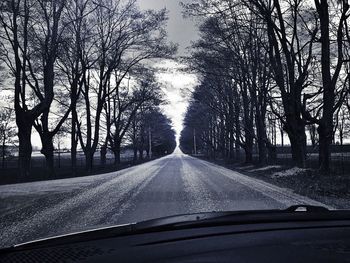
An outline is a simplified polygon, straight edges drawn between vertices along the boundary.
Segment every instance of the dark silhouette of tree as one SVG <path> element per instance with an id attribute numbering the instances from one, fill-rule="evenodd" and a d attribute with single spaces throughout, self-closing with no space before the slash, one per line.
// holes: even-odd
<path id="1" fill-rule="evenodd" d="M 147 78 L 139 81 L 135 88 L 127 86 L 122 90 L 121 86 L 111 98 L 111 102 L 108 105 L 109 121 L 111 128 L 109 129 L 108 144 L 115 157 L 115 164 L 120 164 L 121 144 L 135 117 L 135 116 L 140 108 L 148 104 L 155 106 L 160 104 L 160 97 L 159 88 L 152 78 Z"/>
<path id="2" fill-rule="evenodd" d="M 334 128 L 334 114 L 342 104 L 347 89 L 342 88 L 337 90 L 338 80 L 341 73 L 344 61 L 344 45 L 346 32 L 348 32 L 347 21 L 350 15 L 349 10 L 349 4 L 347 0 L 340 1 L 337 3 L 330 3 L 329 1 L 321 0 L 315 0 L 315 4 L 318 15 L 321 33 L 320 37 L 321 47 L 321 57 L 320 61 L 321 67 L 323 104 L 321 117 L 317 120 L 314 116 L 313 119 L 318 125 L 319 141 L 319 163 L 321 172 L 328 174 L 330 171 L 330 146 L 333 140 Z M 336 13 L 332 14 L 329 9 L 330 5 L 335 7 Z M 335 47 L 331 43 L 332 34 L 334 35 L 336 40 Z M 336 15 L 332 19 L 332 15 Z"/>
<path id="3" fill-rule="evenodd" d="M 78 123 L 78 132 L 80 144 L 84 152 L 86 159 L 86 167 L 88 171 L 91 171 L 93 163 L 93 158 L 100 141 L 101 115 L 103 110 L 107 111 L 106 139 L 102 145 L 105 149 L 108 143 L 115 155 L 116 164 L 120 161 L 120 150 L 121 140 L 130 124 L 129 120 L 124 127 L 119 126 L 124 110 L 129 111 L 129 107 L 122 109 L 119 99 L 121 86 L 126 77 L 128 77 L 131 70 L 146 60 L 153 58 L 167 57 L 173 53 L 175 47 L 166 45 L 166 35 L 163 29 L 164 24 L 167 19 L 166 11 L 162 10 L 158 12 L 152 11 L 142 12 L 137 9 L 134 1 L 130 1 L 123 5 L 121 3 L 113 1 L 100 1 L 95 10 L 91 13 L 95 25 L 92 52 L 96 58 L 94 62 L 83 75 L 83 83 L 82 92 L 84 104 L 84 115 L 85 120 L 84 125 Z M 139 100 L 144 96 L 148 96 L 144 93 L 139 95 Z M 134 105 L 133 101 L 126 103 Z"/>
<path id="4" fill-rule="evenodd" d="M 16 121 L 18 129 L 19 147 L 19 165 L 21 177 L 27 175 L 29 172 L 32 149 L 31 140 L 32 128 L 37 120 L 40 116 L 42 134 L 50 134 L 49 130 L 48 119 L 52 102 L 54 98 L 54 85 L 55 75 L 54 68 L 61 40 L 61 36 L 63 28 L 62 14 L 67 2 L 66 0 L 53 1 L 9 0 L 1 2 L 0 11 L 0 22 L 4 32 L 1 43 L 4 49 L 8 48 L 11 52 L 7 51 L 5 57 L 5 62 L 10 69 L 14 79 L 14 107 L 16 115 Z M 52 139 L 42 137 L 43 149 L 43 153 L 47 160 L 48 165 L 51 166 L 52 154 Z M 35 98 L 31 100 L 29 93 Z"/>
<path id="5" fill-rule="evenodd" d="M 94 64 L 94 59 L 88 50 L 92 47 L 93 32 L 90 24 L 89 24 L 91 13 L 98 7 L 89 0 L 72 1 L 65 11 L 65 15 L 70 22 L 66 27 L 63 38 L 64 39 L 58 60 L 58 67 L 61 72 L 62 83 L 66 88 L 66 93 L 63 102 L 66 103 L 66 98 L 69 94 L 70 100 L 70 105 L 69 109 L 71 114 L 70 125 L 71 147 L 71 161 L 72 173 L 76 174 L 78 138 L 77 131 L 79 100 L 83 83 L 83 76 L 91 65 Z"/>
<path id="6" fill-rule="evenodd" d="M 139 126 L 140 126 L 138 138 L 139 142 L 136 142 L 139 153 L 139 158 L 142 159 L 143 157 L 143 153 L 145 150 L 147 158 L 161 156 L 172 153 L 175 149 L 176 145 L 175 131 L 173 130 L 171 120 L 163 114 L 159 108 L 149 105 L 147 109 L 143 109 L 143 110 L 139 112 L 140 121 Z"/>
<path id="7" fill-rule="evenodd" d="M 13 79 L 14 106 L 19 142 L 19 160 L 20 174 L 25 177 L 30 171 L 30 165 L 32 148 L 31 141 L 33 126 L 40 135 L 42 146 L 41 153 L 45 156 L 48 175 L 54 173 L 54 138 L 63 128 L 70 127 L 71 139 L 71 160 L 72 172 L 75 173 L 77 150 L 80 146 L 85 155 L 87 172 L 91 171 L 95 152 L 101 147 L 101 159 L 104 159 L 108 148 L 114 152 L 116 163 L 120 162 L 120 147 L 132 120 L 139 107 L 145 102 L 157 104 L 160 98 L 149 80 L 150 59 L 170 58 L 176 50 L 176 45 L 167 43 L 165 27 L 168 12 L 164 9 L 159 11 L 139 11 L 135 0 L 120 1 L 64 0 L 47 1 L 41 0 L 7 0 L 0 3 L 0 58 L 3 66 L 9 70 Z M 138 83 L 130 94 L 123 94 L 127 79 Z M 105 140 L 100 140 L 103 134 Z"/>
<path id="8" fill-rule="evenodd" d="M 306 128 L 310 131 L 311 138 L 313 145 L 319 143 L 320 170 L 329 173 L 330 147 L 337 126 L 341 134 L 343 125 L 339 117 L 340 110 L 348 93 L 348 45 L 350 40 L 347 28 L 347 22 L 350 15 L 348 1 L 316 1 L 312 2 L 303 0 L 289 1 L 259 1 L 200 0 L 189 4 L 183 4 L 186 15 L 197 18 L 200 25 L 200 39 L 192 47 L 192 52 L 188 67 L 202 76 L 201 83 L 197 89 L 202 89 L 201 93 L 210 94 L 210 102 L 205 99 L 198 99 L 198 103 L 202 103 L 215 111 L 210 114 L 214 120 L 211 133 L 215 135 L 213 148 L 220 147 L 221 155 L 227 157 L 227 152 L 232 154 L 233 142 L 238 155 L 239 148 L 244 148 L 246 161 L 251 163 L 253 144 L 257 145 L 260 164 L 265 164 L 276 156 L 275 146 L 277 139 L 276 122 L 280 129 L 280 135 L 283 140 L 284 131 L 288 136 L 291 146 L 293 162 L 296 166 L 304 167 L 306 159 Z M 320 139 L 316 140 L 315 131 L 316 124 Z M 184 131 L 184 135 L 189 136 L 190 131 Z M 191 116 L 191 106 L 187 114 Z M 270 129 L 271 138 L 267 136 Z"/>

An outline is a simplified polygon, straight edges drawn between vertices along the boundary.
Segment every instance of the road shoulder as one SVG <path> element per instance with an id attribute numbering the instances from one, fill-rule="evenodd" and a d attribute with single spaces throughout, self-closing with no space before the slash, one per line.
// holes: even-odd
<path id="1" fill-rule="evenodd" d="M 276 165 L 264 166 L 264 167 L 252 165 L 238 164 L 230 164 L 226 163 L 222 160 L 211 160 L 200 158 L 201 159 L 228 169 L 234 171 L 238 172 L 251 178 L 258 179 L 265 182 L 285 189 L 289 189 L 292 192 L 306 197 L 337 209 L 349 209 L 350 199 L 350 180 L 347 178 L 336 176 L 327 176 L 329 177 L 322 176 L 313 170 L 307 169 L 301 169 L 294 167 L 289 167 Z"/>

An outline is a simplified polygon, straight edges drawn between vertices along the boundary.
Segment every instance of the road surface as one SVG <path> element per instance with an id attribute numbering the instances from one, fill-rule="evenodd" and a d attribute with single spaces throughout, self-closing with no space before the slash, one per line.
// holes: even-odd
<path id="1" fill-rule="evenodd" d="M 178 151 L 174 154 L 153 161 L 113 173 L 78 178 L 0 186 L 0 247 L 46 237 L 100 227 L 133 222 L 166 216 L 179 214 L 212 211 L 261 209 L 284 208 L 291 205 L 299 203 L 320 205 L 320 203 L 293 193 L 289 190 L 280 188 L 210 163 L 183 154 Z"/>

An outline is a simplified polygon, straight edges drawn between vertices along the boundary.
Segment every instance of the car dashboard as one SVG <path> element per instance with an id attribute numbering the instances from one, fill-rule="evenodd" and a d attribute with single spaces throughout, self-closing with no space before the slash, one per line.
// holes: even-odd
<path id="1" fill-rule="evenodd" d="M 99 238 L 76 242 L 62 241 L 42 242 L 40 244 L 19 246 L 0 253 L 0 262 L 131 262 L 255 262 L 350 262 L 350 220 L 321 220 L 319 221 L 275 222 L 224 225 L 220 226 L 198 227 L 146 233 L 141 233 L 104 238 Z"/>

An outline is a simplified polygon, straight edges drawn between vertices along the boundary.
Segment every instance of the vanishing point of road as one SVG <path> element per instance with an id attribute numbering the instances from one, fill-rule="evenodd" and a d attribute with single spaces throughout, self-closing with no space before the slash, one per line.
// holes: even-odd
<path id="1" fill-rule="evenodd" d="M 308 198 L 298 195 L 287 189 L 283 189 L 265 182 L 243 175 L 239 173 L 184 154 L 178 150 L 171 155 L 136 166 L 115 172 L 93 176 L 0 186 L 0 247 L 7 246 L 36 239 L 106 226 L 136 222 L 149 219 L 179 214 L 214 211 L 222 211 L 284 208 L 294 204 L 302 204 L 322 205 L 317 202 Z"/>

